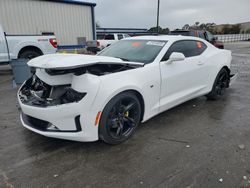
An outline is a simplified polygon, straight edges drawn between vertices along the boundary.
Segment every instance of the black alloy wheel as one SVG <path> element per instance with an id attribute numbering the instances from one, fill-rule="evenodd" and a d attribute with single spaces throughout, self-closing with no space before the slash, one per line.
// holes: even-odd
<path id="1" fill-rule="evenodd" d="M 219 98 L 224 95 L 226 88 L 230 87 L 229 86 L 230 81 L 230 77 L 228 72 L 224 67 L 218 74 L 214 83 L 212 91 L 207 95 L 205 96 L 209 99 L 215 100 Z"/>
<path id="2" fill-rule="evenodd" d="M 141 116 L 141 106 L 140 102 L 134 93 L 129 92 L 125 92 L 118 95 L 113 98 L 106 106 L 103 112 L 100 120 L 99 131 L 99 135 L 102 140 L 107 143 L 112 144 L 118 144 L 126 140 L 131 136 L 132 136 L 135 131 L 136 128 L 140 122 Z"/>

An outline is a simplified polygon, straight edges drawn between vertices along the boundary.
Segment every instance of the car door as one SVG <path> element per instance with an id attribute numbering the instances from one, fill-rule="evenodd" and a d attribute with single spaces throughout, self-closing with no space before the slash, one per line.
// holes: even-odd
<path id="1" fill-rule="evenodd" d="M 181 40 L 173 43 L 166 53 L 162 60 L 160 64 L 161 72 L 161 83 L 160 106 L 161 106 L 160 110 L 163 111 L 183 102 L 194 97 L 199 95 L 205 89 L 207 85 L 207 80 L 208 72 L 206 69 L 206 63 L 202 54 L 206 50 L 207 46 L 203 42 L 192 40 Z M 176 61 L 168 64 L 168 59 L 173 52 L 184 53 L 185 59 L 181 61 Z"/>
<path id="2" fill-rule="evenodd" d="M 7 62 L 9 61 L 9 57 L 8 53 L 6 40 L 5 35 L 2 28 L 1 27 L 0 25 L 0 62 Z"/>

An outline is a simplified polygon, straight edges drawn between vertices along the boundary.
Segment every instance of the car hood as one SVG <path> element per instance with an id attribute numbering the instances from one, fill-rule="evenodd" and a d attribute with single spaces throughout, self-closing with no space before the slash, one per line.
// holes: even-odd
<path id="1" fill-rule="evenodd" d="M 50 54 L 48 55 L 44 55 L 33 59 L 28 62 L 28 65 L 31 67 L 46 69 L 69 69 L 75 68 L 84 67 L 96 64 L 122 64 L 127 65 L 125 64 L 142 66 L 144 65 L 143 63 L 133 62 L 124 61 L 118 58 L 103 56 L 90 55 L 70 54 Z"/>

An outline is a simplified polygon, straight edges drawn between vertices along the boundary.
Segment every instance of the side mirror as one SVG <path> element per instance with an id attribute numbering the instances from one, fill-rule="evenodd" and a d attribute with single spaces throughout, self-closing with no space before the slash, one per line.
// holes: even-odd
<path id="1" fill-rule="evenodd" d="M 177 61 L 181 61 L 185 60 L 185 57 L 183 53 L 173 52 L 170 56 L 168 62 L 167 60 L 166 64 L 171 64 L 173 62 Z"/>

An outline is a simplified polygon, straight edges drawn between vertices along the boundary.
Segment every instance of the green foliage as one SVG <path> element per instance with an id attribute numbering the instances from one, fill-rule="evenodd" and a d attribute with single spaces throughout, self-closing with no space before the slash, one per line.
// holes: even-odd
<path id="1" fill-rule="evenodd" d="M 159 34 L 169 34 L 170 31 L 169 28 L 161 28 L 159 25 Z M 158 32 L 158 28 L 157 27 L 153 27 L 148 30 L 148 31 L 152 33 L 157 33 Z"/>
<path id="2" fill-rule="evenodd" d="M 215 28 L 216 24 L 214 23 L 203 23 L 199 25 L 199 28 L 203 30 L 206 30 L 212 33 L 215 33 Z"/>
<path id="3" fill-rule="evenodd" d="M 189 24 L 185 24 L 182 28 L 183 30 L 187 30 L 191 27 L 190 26 Z"/>
<path id="4" fill-rule="evenodd" d="M 190 26 L 189 24 L 186 24 L 181 28 L 185 30 L 191 29 L 204 30 L 206 30 L 214 34 L 239 34 L 241 31 L 241 26 L 240 24 L 230 25 L 224 25 L 221 30 L 221 31 L 218 32 L 217 29 L 217 25 L 214 23 L 206 23 L 194 22 L 196 23 Z"/>
<path id="5" fill-rule="evenodd" d="M 194 22 L 196 23 L 190 26 L 189 24 L 185 24 L 182 28 L 184 30 L 194 29 L 201 30 L 206 30 L 212 32 L 210 33 L 214 33 L 215 32 L 215 28 L 216 24 L 214 23 L 206 23 Z"/>

